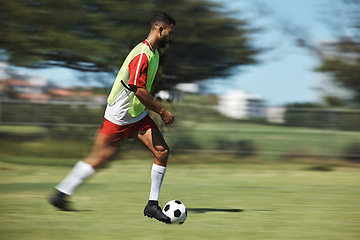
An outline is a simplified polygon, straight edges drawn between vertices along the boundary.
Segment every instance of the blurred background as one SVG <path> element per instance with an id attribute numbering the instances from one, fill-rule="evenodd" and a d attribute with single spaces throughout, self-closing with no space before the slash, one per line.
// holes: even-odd
<path id="1" fill-rule="evenodd" d="M 360 2 L 356 0 L 298 0 L 294 1 L 278 0 L 267 1 L 213 0 L 87 0 L 46 1 L 42 0 L 17 0 L 13 1 L 2 1 L 0 11 L 0 158 L 5 161 L 30 161 L 31 157 L 48 159 L 55 158 L 65 160 L 58 165 L 67 164 L 66 159 L 83 158 L 89 151 L 98 127 L 102 120 L 107 96 L 121 64 L 131 49 L 146 38 L 149 30 L 149 20 L 156 11 L 166 11 L 177 20 L 172 46 L 161 50 L 160 69 L 151 93 L 176 116 L 176 123 L 170 127 L 165 127 L 157 116 L 150 113 L 162 129 L 165 137 L 172 149 L 174 162 L 209 161 L 221 162 L 245 160 L 260 162 L 265 161 L 290 161 L 297 160 L 352 163 L 360 161 Z M 146 150 L 137 143 L 129 141 L 122 144 L 118 157 L 132 157 L 133 151 Z"/>

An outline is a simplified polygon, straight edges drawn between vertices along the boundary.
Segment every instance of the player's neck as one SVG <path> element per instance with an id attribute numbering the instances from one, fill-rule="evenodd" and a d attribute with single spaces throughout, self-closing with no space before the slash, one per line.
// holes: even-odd
<path id="1" fill-rule="evenodd" d="M 159 46 L 158 42 L 155 37 L 153 37 L 150 33 L 146 39 L 147 41 L 150 45 L 153 51 L 156 51 L 156 48 L 157 50 Z"/>
<path id="2" fill-rule="evenodd" d="M 145 43 L 146 41 L 149 46 L 152 52 L 155 53 L 155 51 L 152 46 L 152 45 L 147 38 L 146 40 L 145 38 Z"/>

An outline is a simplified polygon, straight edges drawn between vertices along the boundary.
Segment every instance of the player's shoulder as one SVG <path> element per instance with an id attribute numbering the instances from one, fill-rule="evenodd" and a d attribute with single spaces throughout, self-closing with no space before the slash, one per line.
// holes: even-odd
<path id="1" fill-rule="evenodd" d="M 149 64 L 149 60 L 148 56 L 144 53 L 138 53 L 138 54 L 134 56 L 130 63 L 131 64 L 135 64 L 137 68 L 139 64 L 142 65 L 147 65 Z"/>

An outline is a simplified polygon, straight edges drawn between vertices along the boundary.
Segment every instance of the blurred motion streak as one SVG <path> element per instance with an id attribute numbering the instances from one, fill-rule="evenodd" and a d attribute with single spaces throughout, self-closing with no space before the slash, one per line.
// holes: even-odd
<path id="1" fill-rule="evenodd" d="M 2 35 L 0 39 L 0 52 L 2 59 L 6 59 L 10 65 L 34 68 L 45 68 L 57 66 L 78 70 L 84 72 L 117 72 L 121 63 L 133 46 L 146 37 L 148 26 L 148 21 L 154 12 L 161 10 L 169 13 L 181 23 L 176 26 L 176 31 L 172 47 L 161 52 L 161 59 L 168 58 L 172 61 L 161 61 L 157 79 L 158 85 L 152 90 L 156 92 L 160 89 L 169 88 L 178 83 L 198 81 L 214 77 L 223 77 L 229 75 L 229 71 L 232 67 L 256 63 L 255 57 L 261 50 L 251 45 L 251 34 L 257 30 L 252 28 L 246 20 L 231 17 L 221 8 L 221 4 L 210 1 L 175 0 L 170 2 L 166 0 L 150 1 L 146 0 L 96 0 L 92 1 L 70 0 L 65 2 L 39 0 L 33 1 L 18 0 L 2 2 L 0 10 L 0 24 Z"/>
<path id="2" fill-rule="evenodd" d="M 76 70 L 82 73 L 116 73 L 121 62 L 132 47 L 146 36 L 148 27 L 145 23 L 158 8 L 170 13 L 178 20 L 173 46 L 161 52 L 161 58 L 169 58 L 171 61 L 161 61 L 153 93 L 160 98 L 168 98 L 161 101 L 174 112 L 177 120 L 174 126 L 167 128 L 155 117 L 159 125 L 163 130 L 175 156 L 188 153 L 209 154 L 222 153 L 221 157 L 228 155 L 235 159 L 252 158 L 258 159 L 327 158 L 338 158 L 360 162 L 360 36 L 359 31 L 360 1 L 340 1 L 346 20 L 337 25 L 335 20 L 332 26 L 340 26 L 336 40 L 317 45 L 302 37 L 300 32 L 292 31 L 298 44 L 316 53 L 321 63 L 317 70 L 328 74 L 329 80 L 337 87 L 345 89 L 348 94 L 343 96 L 324 92 L 321 103 L 294 103 L 283 106 L 268 106 L 261 96 L 239 91 L 220 96 L 206 95 L 201 88 L 192 88 L 191 92 L 180 91 L 180 86 L 214 78 L 224 78 L 230 75 L 234 67 L 256 64 L 258 55 L 266 50 L 254 46 L 252 36 L 260 29 L 254 29 L 248 20 L 241 19 L 241 11 L 236 19 L 222 9 L 222 5 L 211 1 L 168 0 L 134 0 L 130 1 L 102 0 L 85 1 L 79 0 L 56 1 L 34 0 L 2 1 L 0 12 L 0 59 L 2 66 L 19 66 L 36 69 L 57 66 Z M 82 157 L 78 148 L 92 141 L 104 113 L 104 108 L 109 86 L 105 86 L 105 81 L 98 80 L 101 86 L 96 88 L 86 85 L 86 76 L 82 87 L 63 88 L 44 79 L 18 75 L 5 69 L 0 75 L 0 154 L 19 155 L 39 157 Z M 52 151 L 49 143 L 58 150 Z"/>
<path id="3" fill-rule="evenodd" d="M 360 157 L 359 149 L 360 143 L 360 111 L 351 111 L 332 109 L 285 108 L 281 123 L 271 123 L 266 115 L 260 118 L 231 119 L 219 113 L 217 106 L 203 105 L 206 98 L 210 104 L 217 98 L 213 96 L 203 96 L 182 94 L 182 102 L 175 103 L 161 102 L 174 110 L 177 117 L 177 123 L 172 127 L 163 126 L 160 119 L 152 116 L 157 123 L 163 130 L 174 155 L 193 153 L 204 155 L 218 153 L 232 156 L 236 159 L 254 158 L 258 159 L 269 158 L 278 160 L 282 159 L 303 158 L 343 158 L 353 161 L 358 161 Z M 8 154 L 32 156 L 63 157 L 70 158 L 81 157 L 73 152 L 79 145 L 89 145 L 95 135 L 103 114 L 104 104 L 98 104 L 76 101 L 69 101 L 46 103 L 41 102 L 35 103 L 20 101 L 2 100 L 0 106 L 0 154 Z M 46 142 L 52 142 L 56 145 L 69 142 L 69 153 L 64 149 L 54 155 L 46 150 Z M 38 154 L 32 146 L 17 148 L 16 152 L 11 152 L 8 146 L 38 142 Z M 135 142 L 129 142 L 130 149 L 134 147 L 141 149 Z"/>

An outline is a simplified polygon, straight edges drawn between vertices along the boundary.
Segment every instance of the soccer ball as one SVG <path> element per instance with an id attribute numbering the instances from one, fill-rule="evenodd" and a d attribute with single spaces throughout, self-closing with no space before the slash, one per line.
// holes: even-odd
<path id="1" fill-rule="evenodd" d="M 177 200 L 172 200 L 165 204 L 164 208 L 163 209 L 163 213 L 171 219 L 171 224 L 183 224 L 185 221 L 187 217 L 187 210 L 185 206 L 181 201 Z"/>

